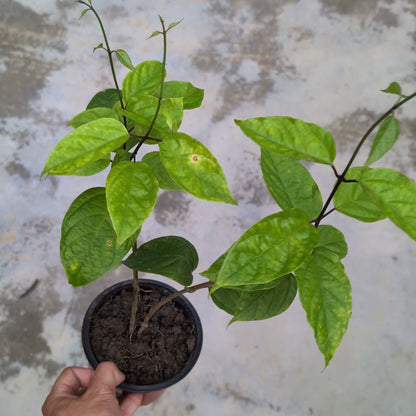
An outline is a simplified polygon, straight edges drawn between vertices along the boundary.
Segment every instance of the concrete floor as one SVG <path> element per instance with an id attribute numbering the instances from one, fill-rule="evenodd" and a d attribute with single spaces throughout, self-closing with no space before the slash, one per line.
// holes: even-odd
<path id="1" fill-rule="evenodd" d="M 191 240 L 199 250 L 201 272 L 249 226 L 276 209 L 260 177 L 258 148 L 244 138 L 232 120 L 264 115 L 288 115 L 323 125 L 334 135 L 338 148 L 337 165 L 341 170 L 360 136 L 374 119 L 394 102 L 394 98 L 378 92 L 392 81 L 399 81 L 407 93 L 413 92 L 415 81 L 416 4 L 414 0 L 213 0 L 155 0 L 151 2 L 95 0 L 107 26 L 112 47 L 127 49 L 135 62 L 161 58 L 160 38 L 144 39 L 158 28 L 158 13 L 168 22 L 185 19 L 169 36 L 167 78 L 190 81 L 205 90 L 204 107 L 186 114 L 182 130 L 202 140 L 222 163 L 238 207 L 199 201 L 179 192 L 164 192 L 141 238 L 177 233 Z M 104 54 L 91 51 L 102 39 L 92 15 L 78 21 L 81 7 L 68 0 L 2 0 L 0 6 L 0 133 L 1 137 L 0 260 L 0 416 L 40 415 L 40 407 L 59 371 L 66 366 L 87 364 L 81 349 L 79 330 L 84 311 L 97 292 L 110 283 L 130 276 L 127 270 L 118 269 L 89 286 L 75 289 L 68 285 L 59 260 L 60 223 L 69 204 L 84 188 L 103 185 L 104 177 L 38 179 L 49 152 L 68 131 L 65 123 L 83 108 L 95 91 L 112 86 Z M 201 315 L 206 335 L 202 355 L 193 372 L 152 406 L 138 410 L 138 415 L 186 415 L 371 416 L 413 416 L 416 405 L 416 279 L 416 244 L 388 221 L 366 225 L 335 213 L 327 219 L 344 232 L 350 250 L 344 264 L 353 286 L 353 313 L 347 333 L 330 366 L 326 370 L 298 299 L 284 315 L 259 323 L 236 323 L 227 329 L 228 315 L 215 308 L 204 292 L 190 297 Z M 402 134 L 396 149 L 382 161 L 416 180 L 416 102 L 397 112 L 402 124 Z M 328 194 L 334 179 L 330 169 L 324 166 L 312 166 L 324 196 Z"/>

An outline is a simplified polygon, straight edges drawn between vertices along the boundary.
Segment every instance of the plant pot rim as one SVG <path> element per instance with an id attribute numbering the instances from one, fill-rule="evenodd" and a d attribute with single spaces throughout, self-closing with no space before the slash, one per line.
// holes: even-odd
<path id="1" fill-rule="evenodd" d="M 202 325 L 197 312 L 189 300 L 182 295 L 174 299 L 184 310 L 188 317 L 194 321 L 195 327 L 195 346 L 185 366 L 174 376 L 166 380 L 157 383 L 144 385 L 129 384 L 124 382 L 118 386 L 122 390 L 130 392 L 147 392 L 163 390 L 175 384 L 181 380 L 191 371 L 198 359 L 202 348 L 203 336 Z M 100 293 L 90 304 L 85 314 L 82 326 L 82 341 L 84 352 L 91 367 L 95 369 L 99 363 L 92 349 L 89 336 L 90 328 L 90 320 L 93 313 L 103 302 L 106 297 L 111 293 L 116 293 L 124 289 L 132 286 L 132 280 L 125 280 L 109 287 Z M 156 280 L 148 279 L 140 279 L 140 287 L 146 288 L 155 287 L 173 293 L 177 290 L 165 283 Z"/>

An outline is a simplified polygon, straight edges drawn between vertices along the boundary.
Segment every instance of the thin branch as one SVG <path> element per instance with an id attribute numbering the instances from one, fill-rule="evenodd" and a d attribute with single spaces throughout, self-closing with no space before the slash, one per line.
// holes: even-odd
<path id="1" fill-rule="evenodd" d="M 146 329 L 148 327 L 149 323 L 152 318 L 162 307 L 181 295 L 188 293 L 192 293 L 198 290 L 211 287 L 215 283 L 211 281 L 208 281 L 203 283 L 192 286 L 185 287 L 185 288 L 170 295 L 164 298 L 152 307 L 144 319 L 139 328 L 138 333 L 139 335 L 143 333 Z"/>
<path id="2" fill-rule="evenodd" d="M 144 137 L 148 137 L 151 132 L 153 128 L 159 113 L 163 96 L 163 90 L 165 71 L 166 66 L 167 44 L 167 35 L 166 37 L 167 32 L 165 28 L 165 24 L 163 19 L 159 16 L 160 21 L 162 26 L 163 44 L 163 55 L 162 68 L 161 81 L 157 107 L 153 118 L 151 123 Z M 138 152 L 143 143 L 139 141 L 139 143 L 134 150 L 131 156 L 131 160 L 135 159 Z"/>
<path id="3" fill-rule="evenodd" d="M 108 55 L 108 57 L 115 86 L 116 87 L 119 98 L 120 103 L 122 108 L 125 109 L 124 105 L 121 92 L 118 84 L 114 66 L 114 64 L 112 56 L 112 52 L 110 48 L 108 40 L 103 23 L 98 13 L 92 5 L 92 4 L 84 2 L 85 1 L 79 1 L 79 3 L 83 4 L 86 6 L 93 12 L 97 19 L 101 29 L 106 47 L 105 49 Z"/>
<path id="4" fill-rule="evenodd" d="M 324 205 L 320 213 L 316 219 L 312 221 L 317 228 L 322 220 L 326 216 L 326 212 L 332 200 L 340 185 L 344 182 L 352 182 L 346 179 L 346 175 L 351 166 L 363 145 L 375 128 L 380 124 L 389 116 L 396 110 L 403 105 L 408 101 L 416 97 L 416 92 L 415 92 L 394 105 L 373 123 L 370 127 L 365 133 L 358 144 L 346 166 L 342 173 L 339 176 L 336 172 L 337 177 L 337 180 L 334 187 Z M 335 173 L 335 167 L 331 166 Z"/>
<path id="5" fill-rule="evenodd" d="M 136 318 L 138 305 L 140 298 L 140 291 L 138 277 L 138 271 L 133 270 L 133 281 L 132 300 L 130 316 L 129 327 L 129 339 L 131 343 L 133 335 L 136 325 Z M 137 241 L 135 241 L 133 245 L 133 252 L 137 251 Z"/>

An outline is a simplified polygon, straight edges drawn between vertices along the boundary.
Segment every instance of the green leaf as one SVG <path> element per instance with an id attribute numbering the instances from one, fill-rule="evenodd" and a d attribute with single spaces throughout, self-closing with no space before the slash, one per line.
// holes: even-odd
<path id="1" fill-rule="evenodd" d="M 54 174 L 57 175 L 63 175 L 68 176 L 66 175 L 77 176 L 91 176 L 100 172 L 106 169 L 110 163 L 111 161 L 110 156 L 109 154 L 104 157 L 89 164 L 75 170 L 67 172 L 60 174 Z"/>
<path id="2" fill-rule="evenodd" d="M 400 125 L 399 121 L 392 116 L 390 116 L 384 120 L 379 129 L 375 137 L 367 160 L 364 166 L 368 166 L 376 161 L 382 157 L 386 153 L 391 149 L 396 142 L 399 136 L 400 129 Z"/>
<path id="3" fill-rule="evenodd" d="M 235 120 L 235 122 L 247 136 L 259 145 L 263 150 L 267 150 L 278 154 L 296 159 L 311 161 L 331 165 L 335 158 L 336 153 L 334 141 L 331 135 L 324 129 L 316 125 L 288 117 L 262 117 L 245 120 Z"/>
<path id="4" fill-rule="evenodd" d="M 342 183 L 334 196 L 334 205 L 336 210 L 341 213 L 364 222 L 374 222 L 386 218 L 386 216 L 382 210 L 364 193 L 362 188 L 359 183 L 350 182 L 346 183 Z M 361 176 L 368 168 L 362 167 L 355 167 L 348 170 L 346 177 L 349 180 L 359 180 Z"/>
<path id="5" fill-rule="evenodd" d="M 95 47 L 94 46 L 93 52 L 94 52 L 99 49 L 101 49 L 106 50 L 103 45 L 103 43 L 100 43 L 100 44 Z"/>
<path id="6" fill-rule="evenodd" d="M 142 159 L 142 161 L 148 164 L 152 169 L 161 189 L 170 190 L 181 190 L 181 187 L 175 183 L 171 177 L 160 159 L 160 155 L 159 152 L 148 152 Z"/>
<path id="7" fill-rule="evenodd" d="M 91 9 L 84 9 L 81 13 L 80 18 L 78 19 L 80 19 Z"/>
<path id="8" fill-rule="evenodd" d="M 195 196 L 202 199 L 217 202 L 223 202 L 236 204 L 230 193 L 224 174 L 221 167 L 215 158 L 204 145 L 195 139 L 183 133 L 175 133 L 164 138 L 163 142 L 159 144 L 160 156 L 162 162 L 171 177 L 182 189 Z"/>
<path id="9" fill-rule="evenodd" d="M 295 298 L 297 290 L 297 285 L 296 280 L 293 275 L 289 274 L 274 280 L 261 289 L 247 291 L 242 287 L 222 287 L 211 293 L 211 298 L 218 307 L 233 316 L 233 318 L 230 323 L 237 321 L 250 321 L 267 319 L 282 313 L 288 308 Z"/>
<path id="10" fill-rule="evenodd" d="M 106 89 L 106 90 L 96 93 L 87 106 L 86 110 L 99 107 L 105 107 L 113 110 L 114 105 L 119 101 L 119 94 L 117 89 Z"/>
<path id="11" fill-rule="evenodd" d="M 125 50 L 121 49 L 119 49 L 115 51 L 115 53 L 116 55 L 121 64 L 125 66 L 127 68 L 131 70 L 134 70 L 134 67 L 130 58 L 128 54 Z"/>
<path id="12" fill-rule="evenodd" d="M 351 290 L 350 283 L 339 257 L 330 250 L 320 247 L 313 252 L 295 273 L 298 283 L 299 296 L 303 307 L 306 312 L 308 321 L 314 331 L 317 344 L 325 359 L 325 365 L 328 365 L 339 345 L 347 329 L 352 309 Z"/>
<path id="13" fill-rule="evenodd" d="M 374 203 L 378 205 L 391 221 L 408 234 L 412 239 L 416 240 L 416 184 L 410 179 L 404 175 L 394 170 L 385 168 L 380 168 L 366 171 L 361 177 L 359 182 L 365 193 Z"/>
<path id="14" fill-rule="evenodd" d="M 251 321 L 268 319 L 284 312 L 292 304 L 297 292 L 297 285 L 295 277 L 291 274 L 279 278 L 274 281 L 274 287 L 264 290 L 259 290 L 247 292 L 243 291 L 237 303 L 235 313 L 231 322 L 240 321 Z"/>
<path id="15" fill-rule="evenodd" d="M 168 99 L 162 99 L 161 104 L 160 111 L 160 115 L 162 119 L 164 119 L 167 125 L 170 130 L 169 133 L 176 133 L 180 126 L 182 122 L 183 114 L 183 98 L 170 98 Z"/>
<path id="16" fill-rule="evenodd" d="M 180 24 L 183 20 L 182 18 L 180 21 L 174 22 L 169 25 L 167 30 L 165 31 L 167 32 L 171 29 Z"/>
<path id="17" fill-rule="evenodd" d="M 185 110 L 192 109 L 200 107 L 203 100 L 204 94 L 204 90 L 194 87 L 191 83 L 187 82 L 173 81 L 169 81 L 164 83 L 163 90 L 163 98 L 183 98 L 183 109 Z"/>
<path id="18" fill-rule="evenodd" d="M 296 160 L 264 150 L 261 151 L 261 167 L 265 183 L 271 195 L 277 203 L 283 210 L 293 208 L 299 208 L 304 210 L 308 214 L 310 221 L 318 216 L 322 208 L 322 197 L 317 185 L 307 169 L 301 163 Z"/>
<path id="19" fill-rule="evenodd" d="M 116 150 L 113 160 L 112 166 L 114 167 L 117 164 L 123 161 L 130 161 L 131 153 L 126 150 L 122 149 L 117 149 L 119 150 Z"/>
<path id="20" fill-rule="evenodd" d="M 347 255 L 348 249 L 344 236 L 341 231 L 330 225 L 320 225 L 318 229 L 318 241 L 315 247 L 314 251 L 324 248 L 328 251 L 336 255 L 341 260 Z"/>
<path id="21" fill-rule="evenodd" d="M 136 162 L 122 161 L 113 167 L 108 176 L 106 184 L 106 194 L 108 210 L 115 230 L 117 235 L 117 245 L 121 244 L 141 227 L 143 223 L 152 211 L 157 200 L 158 186 L 156 179 L 150 167 L 146 164 L 142 162 Z"/>
<path id="22" fill-rule="evenodd" d="M 402 95 L 402 91 L 400 86 L 397 82 L 393 82 L 385 89 L 380 91 L 387 93 L 397 95 L 401 97 Z"/>
<path id="23" fill-rule="evenodd" d="M 48 158 L 42 174 L 57 175 L 64 174 L 82 167 L 102 158 L 119 147 L 127 140 L 129 136 L 127 131 L 122 123 L 116 120 L 108 118 L 97 119 L 79 127 L 70 133 L 61 140 L 52 151 Z"/>
<path id="24" fill-rule="evenodd" d="M 161 275 L 172 279 L 185 286 L 191 285 L 193 280 L 192 272 L 196 269 L 199 260 L 197 252 L 193 245 L 184 238 L 176 236 L 168 236 L 154 239 L 140 246 L 137 250 L 128 257 L 124 263 L 128 267 L 134 270 Z"/>
<path id="25" fill-rule="evenodd" d="M 200 273 L 200 275 L 207 278 L 212 281 L 216 282 L 218 279 L 218 275 L 225 260 L 225 259 L 229 252 L 229 250 L 227 250 L 227 251 L 217 258 L 211 266 L 206 270 Z"/>
<path id="26" fill-rule="evenodd" d="M 237 309 L 238 302 L 243 292 L 242 289 L 236 288 L 221 287 L 212 293 L 210 295 L 215 305 L 229 314 L 233 316 Z"/>
<path id="27" fill-rule="evenodd" d="M 127 74 L 123 82 L 123 96 L 127 103 L 131 99 L 143 95 L 153 95 L 155 88 L 160 87 L 162 78 L 163 64 L 158 61 L 145 61 L 136 66 L 134 69 Z M 166 71 L 164 71 L 163 78 L 164 79 L 166 75 Z"/>
<path id="28" fill-rule="evenodd" d="M 96 107 L 84 111 L 77 115 L 70 121 L 69 120 L 68 125 L 74 128 L 78 128 L 82 125 L 98 119 L 105 118 L 111 118 L 119 120 L 118 116 L 112 109 L 105 107 Z"/>
<path id="29" fill-rule="evenodd" d="M 119 109 L 119 113 L 124 115 L 135 123 L 135 134 L 143 136 L 147 134 L 152 122 L 158 106 L 158 99 L 152 96 L 142 96 L 137 98 L 131 99 L 127 106 L 126 110 Z M 158 116 L 148 136 L 160 139 L 167 135 L 177 131 L 182 121 L 183 112 L 182 99 L 176 98 L 162 100 Z"/>
<path id="30" fill-rule="evenodd" d="M 212 291 L 221 286 L 234 286 L 263 284 L 296 270 L 311 252 L 318 239 L 318 233 L 315 227 L 310 224 L 308 216 L 301 209 L 292 209 L 274 214 L 263 219 L 251 227 L 231 248 L 223 263 Z"/>
<path id="31" fill-rule="evenodd" d="M 61 260 L 70 284 L 77 286 L 85 285 L 95 280 L 114 267 L 121 261 L 130 249 L 137 237 L 138 232 L 119 247 L 116 246 L 116 234 L 112 226 L 108 212 L 105 196 L 105 188 L 92 188 L 84 192 L 76 198 L 69 208 L 62 222 L 60 249 Z"/>
<path id="32" fill-rule="evenodd" d="M 147 39 L 153 38 L 154 37 L 158 35 L 163 35 L 163 32 L 159 31 L 154 31 Z"/>
<path id="33" fill-rule="evenodd" d="M 218 281 L 218 275 L 225 260 L 231 248 L 227 252 L 223 253 L 208 269 L 200 274 L 200 275 L 205 277 L 214 282 Z M 248 292 L 253 291 L 266 290 L 274 288 L 277 284 L 277 280 L 281 278 L 280 275 L 278 278 L 265 283 L 245 285 L 233 286 L 233 289 L 237 289 L 241 291 Z M 221 288 L 212 293 L 214 294 L 223 289 Z"/>

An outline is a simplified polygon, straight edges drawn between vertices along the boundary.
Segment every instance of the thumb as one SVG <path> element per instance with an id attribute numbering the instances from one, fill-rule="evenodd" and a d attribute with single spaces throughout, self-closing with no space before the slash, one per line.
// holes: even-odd
<path id="1" fill-rule="evenodd" d="M 111 362 L 101 362 L 97 367 L 88 390 L 90 393 L 109 394 L 115 395 L 115 388 L 126 378 L 119 370 L 115 364 Z"/>

